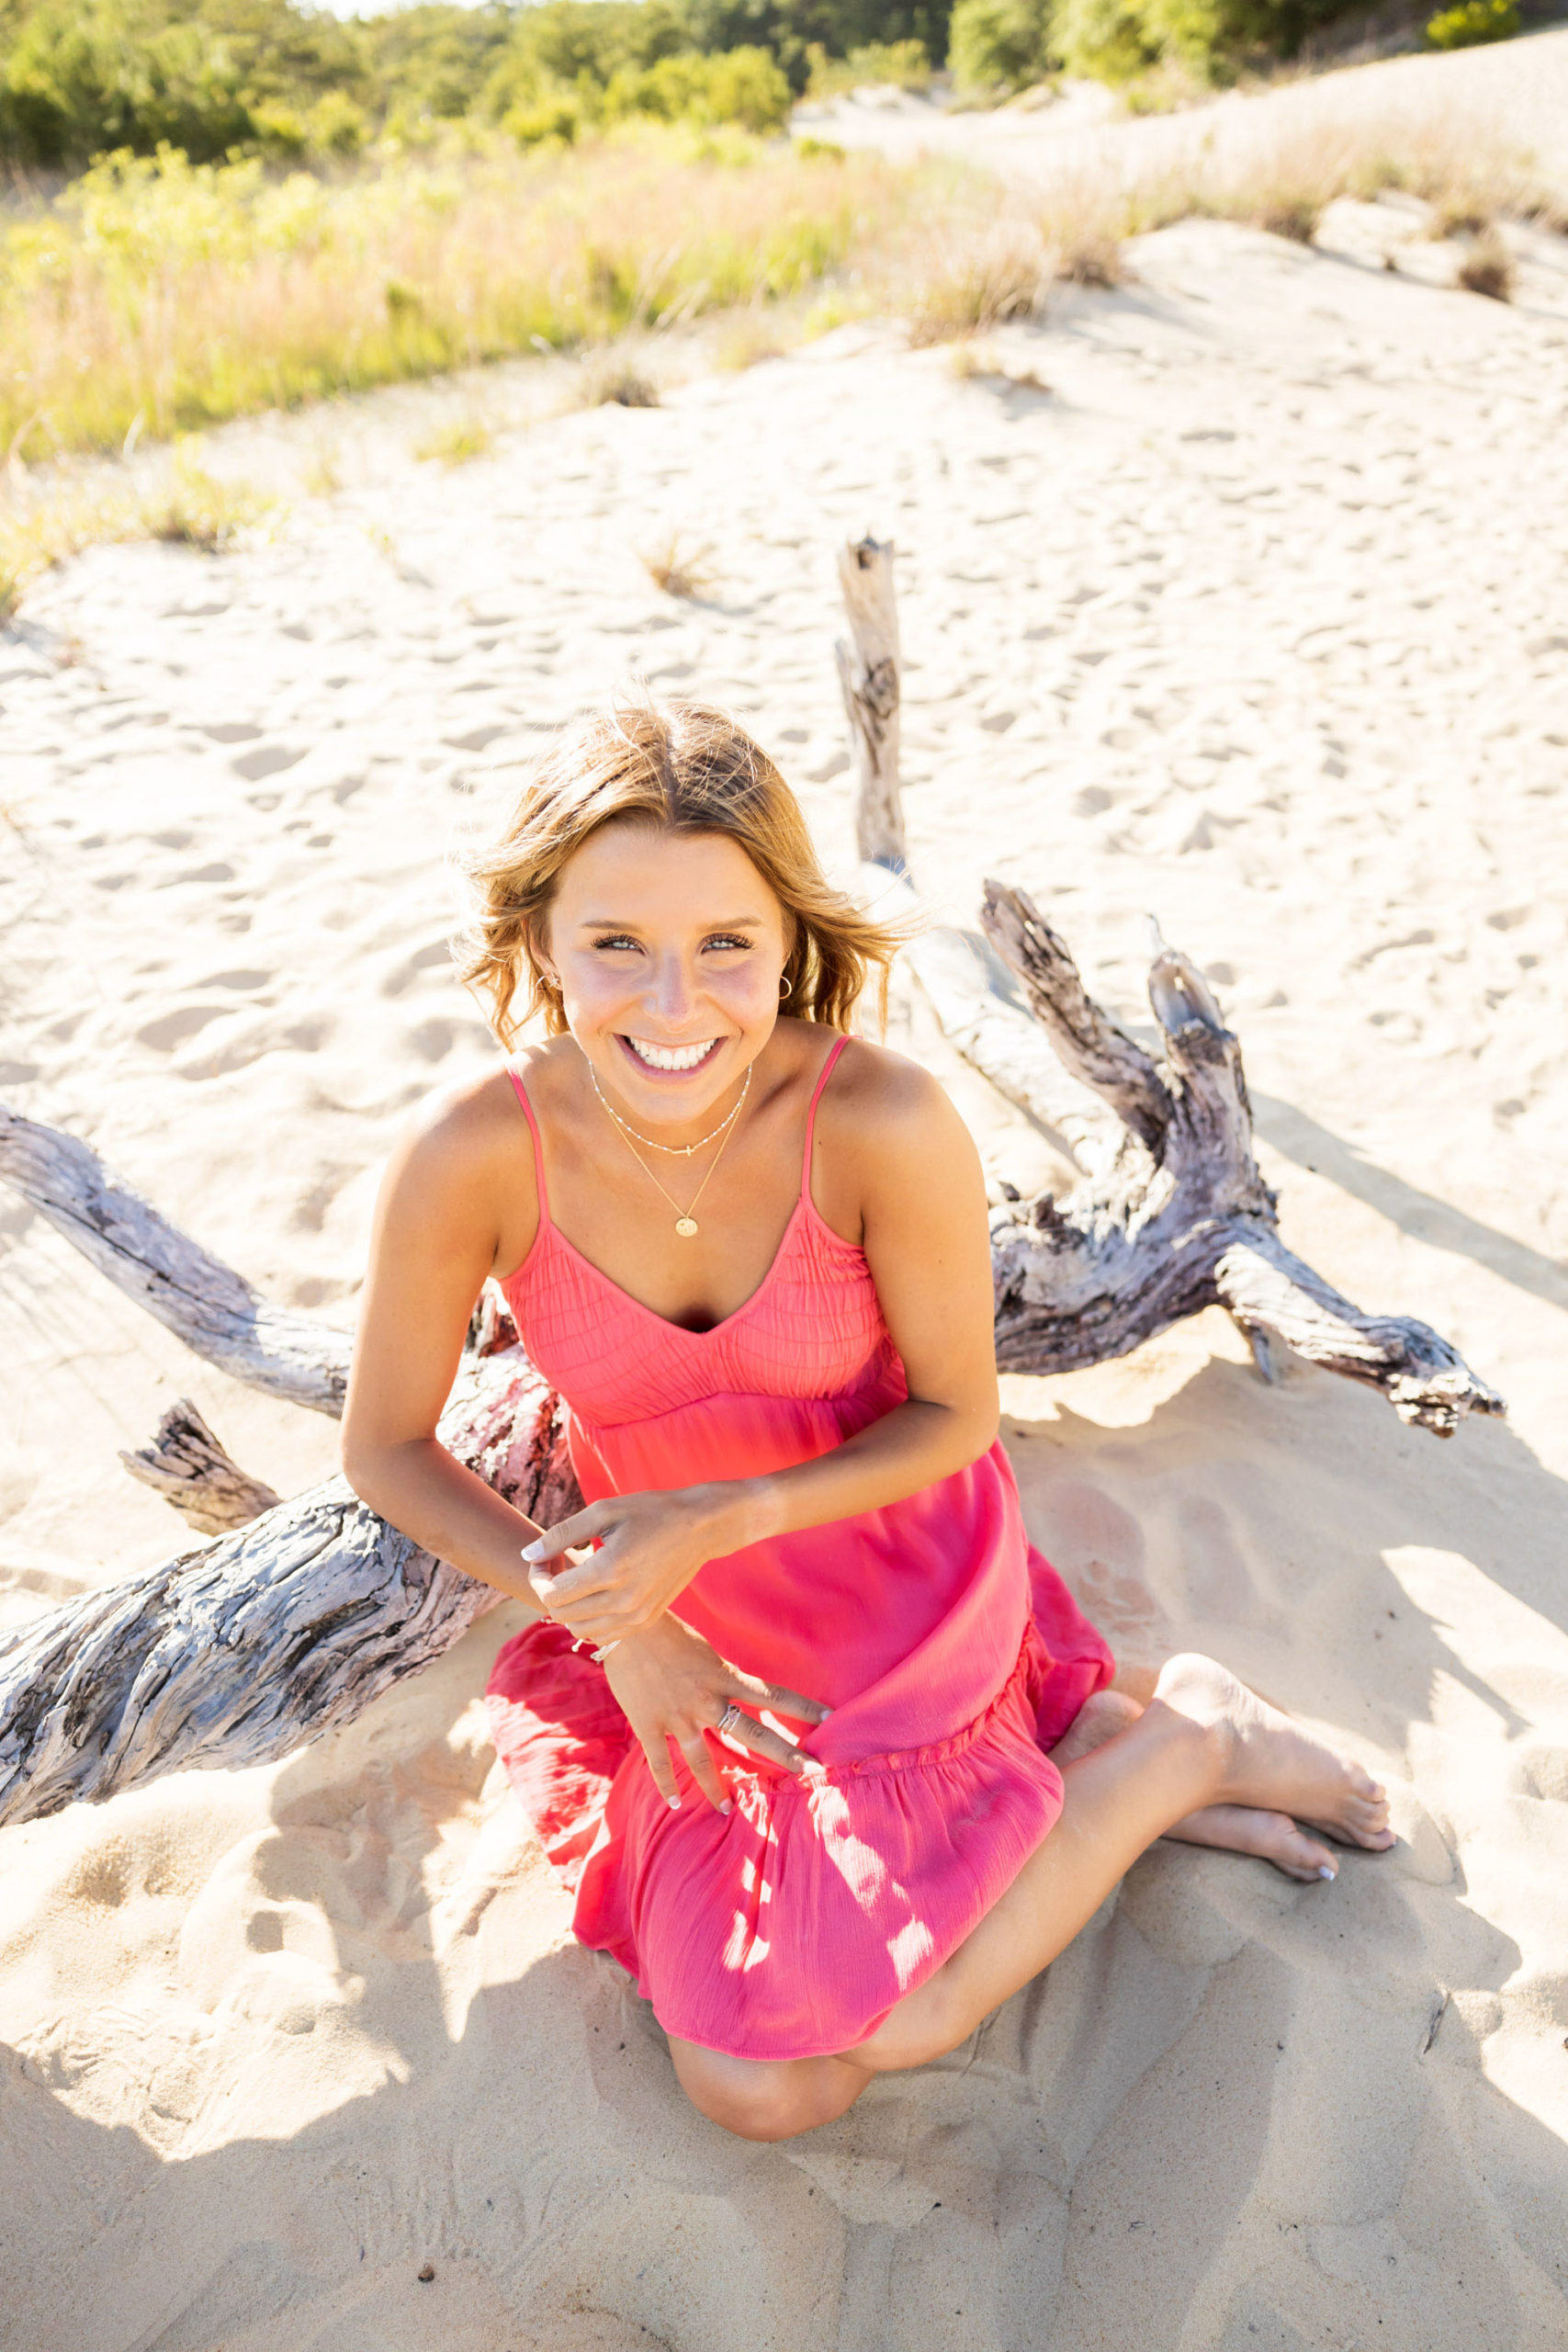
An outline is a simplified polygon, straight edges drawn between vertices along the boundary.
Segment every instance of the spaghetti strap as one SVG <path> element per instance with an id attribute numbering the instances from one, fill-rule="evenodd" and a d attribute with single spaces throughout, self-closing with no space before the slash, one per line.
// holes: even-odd
<path id="1" fill-rule="evenodd" d="M 848 1035 L 840 1035 L 836 1041 L 825 1061 L 810 1100 L 806 1125 L 801 1183 L 802 1196 L 809 1202 L 815 1122 L 820 1099 L 827 1083 L 842 1052 L 850 1041 Z"/>
<path id="2" fill-rule="evenodd" d="M 507 1071 L 530 1128 L 536 1183 L 539 1214 L 542 1226 L 551 1222 L 549 1211 L 540 1130 L 520 1072 L 515 1064 L 508 1063 Z"/>

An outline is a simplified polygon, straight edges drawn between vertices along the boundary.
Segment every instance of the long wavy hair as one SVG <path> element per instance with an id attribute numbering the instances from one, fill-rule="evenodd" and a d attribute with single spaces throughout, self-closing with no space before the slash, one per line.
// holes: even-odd
<path id="1" fill-rule="evenodd" d="M 539 765 L 497 839 L 463 859 L 471 894 L 471 921 L 456 951 L 459 977 L 485 1001 L 490 1025 L 509 1052 L 525 1022 L 541 1012 L 550 1035 L 567 1029 L 558 989 L 546 978 L 540 962 L 558 876 L 576 852 L 605 824 L 636 822 L 672 833 L 727 835 L 742 849 L 775 894 L 786 914 L 788 1009 L 795 1016 L 847 1031 L 869 978 L 875 973 L 878 1014 L 885 1021 L 888 968 L 904 935 L 897 924 L 874 920 L 829 882 L 819 864 L 802 810 L 778 769 L 741 727 L 721 710 L 696 704 L 626 702 L 582 720 L 560 737 Z"/>

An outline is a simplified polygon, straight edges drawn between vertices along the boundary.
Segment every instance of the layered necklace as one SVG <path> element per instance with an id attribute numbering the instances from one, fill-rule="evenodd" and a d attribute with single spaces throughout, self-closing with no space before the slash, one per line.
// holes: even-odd
<path id="1" fill-rule="evenodd" d="M 675 1212 L 674 1232 L 683 1239 L 696 1237 L 700 1228 L 694 1214 L 728 1144 L 748 1098 L 752 1069 L 749 1064 L 740 1094 L 728 1114 L 704 1137 L 688 1146 L 671 1146 L 644 1136 L 623 1118 L 603 1092 L 591 1061 L 587 1064 L 593 1090 L 604 1110 L 612 1120 L 632 1155 Z M 689 1159 L 716 1138 L 720 1138 L 718 1148 L 689 1204 L 683 1210 L 637 1148 L 638 1142 L 648 1148 Z"/>

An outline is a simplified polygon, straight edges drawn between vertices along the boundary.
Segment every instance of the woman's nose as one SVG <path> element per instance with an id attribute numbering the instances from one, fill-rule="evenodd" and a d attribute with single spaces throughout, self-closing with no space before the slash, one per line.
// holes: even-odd
<path id="1" fill-rule="evenodd" d="M 694 992 L 682 959 L 674 956 L 661 960 L 654 976 L 653 1006 L 661 1019 L 673 1024 L 678 1023 L 689 1014 L 694 1001 Z"/>

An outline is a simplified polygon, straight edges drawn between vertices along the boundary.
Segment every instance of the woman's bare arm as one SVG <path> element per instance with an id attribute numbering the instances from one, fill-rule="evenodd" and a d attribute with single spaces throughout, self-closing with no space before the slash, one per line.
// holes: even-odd
<path id="1" fill-rule="evenodd" d="M 503 1216 L 511 1227 L 524 1220 L 523 1254 L 538 1219 L 531 1160 L 517 1149 L 515 1105 L 492 1079 L 432 1107 L 395 1147 L 380 1191 L 343 1427 L 342 1460 L 345 1475 L 362 1498 L 393 1524 L 443 1559 L 536 1609 L 519 1553 L 536 1532 L 533 1523 L 438 1444 L 434 1431 L 457 1372 L 469 1316 L 497 1255 Z"/>

